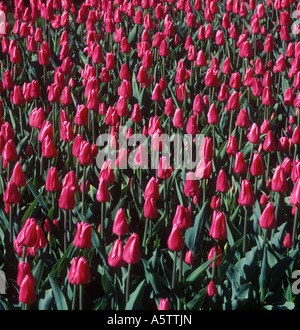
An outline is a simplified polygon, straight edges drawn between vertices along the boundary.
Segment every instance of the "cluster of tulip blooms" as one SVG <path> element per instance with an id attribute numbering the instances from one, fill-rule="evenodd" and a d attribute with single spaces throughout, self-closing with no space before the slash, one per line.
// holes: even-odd
<path id="1" fill-rule="evenodd" d="M 0 192 L 4 194 L 1 206 L 1 242 L 8 264 L 18 262 L 17 293 L 22 307 L 34 306 L 44 294 L 43 286 L 59 292 L 64 297 L 65 283 L 63 275 L 52 272 L 56 284 L 39 272 L 31 271 L 42 255 L 50 259 L 74 287 L 72 307 L 76 308 L 76 288 L 79 287 L 79 308 L 84 308 L 84 299 L 88 294 L 88 285 L 99 280 L 97 266 L 92 267 L 93 254 L 101 266 L 101 275 L 110 281 L 111 309 L 120 308 L 116 291 L 116 277 L 123 278 L 120 269 L 126 270 L 126 285 L 120 285 L 126 292 L 124 307 L 144 308 L 152 298 L 152 307 L 160 309 L 182 308 L 183 301 L 174 293 L 184 280 L 183 272 L 198 269 L 204 262 L 210 271 L 202 284 L 211 300 L 218 296 L 217 269 L 226 257 L 226 251 L 236 243 L 232 230 L 240 233 L 243 256 L 256 242 L 252 235 L 264 235 L 264 244 L 275 235 L 277 227 L 285 225 L 281 245 L 286 250 L 296 249 L 298 242 L 298 214 L 300 202 L 300 162 L 298 158 L 298 146 L 300 142 L 300 53 L 299 26 L 291 20 L 300 18 L 300 4 L 295 0 L 86 0 L 80 4 L 72 0 L 30 0 L 26 6 L 24 0 L 14 0 L 13 13 L 8 12 L 5 2 L 0 2 L 0 9 L 6 19 L 0 23 L 1 32 L 0 129 Z M 201 156 L 194 169 L 175 168 L 171 150 L 168 158 L 164 153 L 163 134 L 204 135 L 200 150 L 192 151 Z M 99 169 L 95 162 L 100 149 L 97 136 L 109 132 L 108 150 L 117 154 L 116 160 L 106 159 Z M 120 134 L 128 139 L 138 133 L 150 138 L 143 144 L 119 148 Z M 154 290 L 138 307 L 134 304 L 145 280 Z M 158 169 L 148 167 L 148 149 L 159 154 Z M 149 270 L 150 264 L 160 273 L 159 278 L 138 274 L 140 270 Z M 128 154 L 133 150 L 136 169 L 127 169 Z M 156 280 L 166 289 L 161 297 L 153 284 Z M 131 265 L 143 263 L 145 267 L 135 272 Z M 258 229 L 252 216 L 259 208 Z M 108 287 L 102 279 L 101 291 Z M 184 145 L 184 151 L 190 151 L 191 145 Z M 162 259 L 168 250 L 170 259 Z M 165 271 L 168 261 L 171 272 Z"/>

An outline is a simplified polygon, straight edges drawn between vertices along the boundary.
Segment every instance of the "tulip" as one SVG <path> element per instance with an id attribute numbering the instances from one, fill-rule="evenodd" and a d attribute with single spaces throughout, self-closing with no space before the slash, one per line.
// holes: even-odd
<path id="1" fill-rule="evenodd" d="M 208 285 L 207 289 L 207 293 L 209 297 L 212 297 L 218 294 L 218 291 L 213 281 L 211 280 Z"/>
<path id="2" fill-rule="evenodd" d="M 194 263 L 194 258 L 193 254 L 191 250 L 188 250 L 185 255 L 185 259 L 184 260 L 188 265 L 192 266 Z"/>
<path id="3" fill-rule="evenodd" d="M 22 260 L 18 265 L 18 266 L 17 285 L 20 287 L 26 275 L 28 275 L 32 281 L 32 282 L 34 285 L 36 281 L 32 273 L 32 271 L 30 267 L 29 263 Z"/>
<path id="4" fill-rule="evenodd" d="M 270 202 L 269 202 L 263 211 L 259 219 L 259 224 L 261 228 L 270 229 L 272 229 L 276 227 L 276 223 L 274 207 L 272 203 Z"/>
<path id="5" fill-rule="evenodd" d="M 184 246 L 184 242 L 181 231 L 178 225 L 176 223 L 173 227 L 172 225 L 172 229 L 167 241 L 168 248 L 173 251 L 179 252 L 183 250 Z"/>
<path id="6" fill-rule="evenodd" d="M 123 243 L 121 239 L 119 238 L 115 240 L 111 251 L 110 252 L 108 256 L 108 264 L 112 267 L 124 267 L 126 264 L 124 260 L 122 259 L 123 251 Z"/>
<path id="7" fill-rule="evenodd" d="M 19 161 L 17 162 L 16 163 L 12 173 L 12 180 L 18 187 L 22 187 L 26 185 L 26 178 L 24 173 L 22 169 L 22 167 Z"/>
<path id="8" fill-rule="evenodd" d="M 91 225 L 83 221 L 81 222 L 77 222 L 77 230 L 74 239 L 74 245 L 78 248 L 82 249 L 86 248 L 87 249 L 91 248 L 91 243 L 92 229 Z"/>
<path id="9" fill-rule="evenodd" d="M 247 173 L 248 167 L 245 161 L 245 160 L 244 156 L 242 152 L 237 152 L 235 156 L 234 171 L 234 173 L 241 174 L 243 174 Z"/>
<path id="10" fill-rule="evenodd" d="M 151 198 L 155 201 L 158 200 L 159 196 L 159 180 L 154 177 L 152 177 L 147 184 L 147 185 L 144 192 L 144 199 Z"/>
<path id="11" fill-rule="evenodd" d="M 223 240 L 227 238 L 226 218 L 224 213 L 223 213 L 220 211 L 214 211 L 212 221 L 211 227 L 209 232 L 209 236 L 210 236 L 216 240 Z"/>
<path id="12" fill-rule="evenodd" d="M 153 198 L 149 197 L 145 200 L 144 209 L 144 214 L 145 218 L 149 219 L 153 219 L 157 218 L 158 214 L 158 212 L 155 204 Z"/>
<path id="13" fill-rule="evenodd" d="M 7 185 L 7 187 L 4 193 L 3 198 L 4 203 L 10 204 L 10 205 L 19 203 L 21 199 L 20 193 L 17 184 L 13 181 L 9 181 Z"/>
<path id="14" fill-rule="evenodd" d="M 225 171 L 222 169 L 221 169 L 218 175 L 216 185 L 216 191 L 218 191 L 224 193 L 228 191 L 229 189 L 229 185 Z"/>
<path id="15" fill-rule="evenodd" d="M 253 176 L 257 176 L 264 175 L 265 172 L 263 160 L 261 155 L 256 152 L 255 152 L 253 156 L 252 165 L 251 163 L 250 171 Z"/>
<path id="16" fill-rule="evenodd" d="M 287 182 L 285 173 L 283 167 L 280 165 L 278 165 L 275 170 L 271 183 L 271 189 L 276 192 L 281 192 L 283 193 L 287 191 L 288 189 L 288 182 Z"/>
<path id="17" fill-rule="evenodd" d="M 207 260 L 211 260 L 212 259 L 216 256 L 217 256 L 217 260 L 216 258 L 215 262 L 212 262 L 210 265 L 210 266 L 212 269 L 215 263 L 215 267 L 218 267 L 220 263 L 222 260 L 222 253 L 220 248 L 218 244 L 217 250 L 216 252 L 216 247 L 211 248 L 211 250 L 209 252 Z"/>
<path id="18" fill-rule="evenodd" d="M 119 236 L 124 236 L 127 234 L 128 230 L 128 225 L 124 210 L 121 208 L 119 208 L 116 213 L 114 220 L 113 229 L 113 233 Z"/>
<path id="19" fill-rule="evenodd" d="M 91 281 L 91 273 L 87 260 L 83 257 L 77 258 L 79 257 L 75 257 L 72 262 L 71 265 L 70 269 L 67 276 L 70 283 L 80 285 L 84 284 L 92 282 Z"/>
<path id="20" fill-rule="evenodd" d="M 169 302 L 168 298 L 163 299 L 162 297 L 159 302 L 158 309 L 159 310 L 167 310 L 171 309 L 169 307 Z"/>
<path id="21" fill-rule="evenodd" d="M 18 235 L 16 239 L 17 243 L 25 247 L 33 247 L 35 244 L 37 239 L 36 224 L 36 220 L 33 218 L 29 218 L 25 221 L 24 225 Z"/>
<path id="22" fill-rule="evenodd" d="M 186 208 L 182 205 L 178 205 L 174 216 L 172 224 L 174 227 L 175 223 L 181 230 L 185 230 L 189 228 L 191 224 L 191 214 L 190 207 Z"/>
<path id="23" fill-rule="evenodd" d="M 239 205 L 244 206 L 253 206 L 255 201 L 255 196 L 254 198 L 253 190 L 251 184 L 248 180 L 247 181 L 246 179 L 242 181 L 241 190 L 238 200 Z"/>
<path id="24" fill-rule="evenodd" d="M 73 210 L 75 206 L 75 188 L 68 185 L 63 187 L 60 195 L 59 202 L 59 206 L 61 209 L 68 210 Z"/>
<path id="25" fill-rule="evenodd" d="M 173 123 L 174 127 L 182 128 L 184 125 L 184 123 L 183 112 L 181 108 L 177 108 L 175 111 L 173 119 Z"/>
<path id="26" fill-rule="evenodd" d="M 291 248 L 293 245 L 292 237 L 290 233 L 287 233 L 285 237 L 283 242 L 283 246 L 287 248 Z"/>
<path id="27" fill-rule="evenodd" d="M 20 286 L 19 295 L 19 301 L 24 304 L 31 304 L 35 302 L 37 298 L 35 288 L 34 289 L 35 282 L 31 277 L 30 275 L 26 274 Z"/>

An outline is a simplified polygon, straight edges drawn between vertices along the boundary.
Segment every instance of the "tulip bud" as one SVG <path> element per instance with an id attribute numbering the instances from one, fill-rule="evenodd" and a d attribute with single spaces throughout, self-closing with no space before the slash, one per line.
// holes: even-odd
<path id="1" fill-rule="evenodd" d="M 19 301 L 24 304 L 31 304 L 35 302 L 37 298 L 34 286 L 36 284 L 35 283 L 30 275 L 26 274 L 20 286 L 19 295 Z"/>
<path id="2" fill-rule="evenodd" d="M 121 239 L 116 239 L 114 242 L 112 249 L 108 256 L 108 264 L 112 267 L 123 267 L 126 265 L 123 259 L 122 260 L 123 250 L 123 241 L 122 243 Z"/>
<path id="3" fill-rule="evenodd" d="M 125 262 L 129 264 L 133 264 L 139 262 L 141 258 L 141 254 L 139 244 L 139 237 L 137 233 L 133 233 L 129 238 L 126 243 L 124 247 L 123 253 L 122 257 Z"/>
<path id="4" fill-rule="evenodd" d="M 112 228 L 113 233 L 119 236 L 123 236 L 127 234 L 128 230 L 128 225 L 124 210 L 121 208 L 120 207 L 116 213 L 114 220 L 113 229 Z"/>
<path id="5" fill-rule="evenodd" d="M 271 229 L 275 228 L 276 224 L 275 213 L 273 204 L 270 201 L 263 211 L 259 220 L 259 224 L 261 228 L 270 229 Z"/>
<path id="6" fill-rule="evenodd" d="M 175 223 L 172 227 L 172 229 L 167 241 L 168 248 L 173 251 L 177 251 L 178 252 L 183 250 L 184 248 L 184 242 L 181 231 L 178 225 L 176 224 Z"/>
<path id="7" fill-rule="evenodd" d="M 207 288 L 207 293 L 209 297 L 212 297 L 218 294 L 218 291 L 213 281 L 211 280 L 209 283 L 208 287 Z"/>
<path id="8" fill-rule="evenodd" d="M 214 211 L 213 214 L 211 227 L 208 235 L 217 240 L 222 240 L 227 238 L 227 231 L 225 214 L 223 212 L 219 211 Z"/>
<path id="9" fill-rule="evenodd" d="M 255 201 L 254 192 L 253 194 L 253 189 L 250 182 L 246 179 L 242 181 L 242 182 L 240 194 L 238 200 L 239 205 L 246 206 L 253 206 Z"/>
<path id="10" fill-rule="evenodd" d="M 68 273 L 68 279 L 70 283 L 80 285 L 85 284 L 91 282 L 91 274 L 89 266 L 87 261 L 84 257 L 80 257 L 80 258 L 75 257 L 72 262 L 70 269 Z"/>
<path id="11" fill-rule="evenodd" d="M 171 309 L 169 307 L 169 302 L 168 298 L 163 299 L 162 297 L 159 302 L 158 309 L 159 310 L 167 310 Z"/>
<path id="12" fill-rule="evenodd" d="M 74 245 L 78 248 L 84 249 L 84 248 L 88 249 L 91 248 L 91 241 L 92 229 L 91 225 L 86 223 L 87 222 L 81 221 L 83 222 L 77 222 L 77 229 L 76 234 L 74 238 Z"/>

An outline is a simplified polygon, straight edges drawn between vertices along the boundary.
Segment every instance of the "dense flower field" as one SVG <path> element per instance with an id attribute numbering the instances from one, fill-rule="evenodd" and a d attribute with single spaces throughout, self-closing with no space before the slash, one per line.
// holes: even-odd
<path id="1" fill-rule="evenodd" d="M 299 248 L 300 163 L 299 159 L 300 129 L 300 4 L 295 0 L 64 0 L 14 0 L 13 8 L 7 8 L 6 1 L 0 2 L 1 62 L 0 85 L 0 254 L 0 309 L 64 310 L 68 309 L 121 310 L 166 310 L 299 309 L 299 303 L 296 271 L 300 269 Z"/>

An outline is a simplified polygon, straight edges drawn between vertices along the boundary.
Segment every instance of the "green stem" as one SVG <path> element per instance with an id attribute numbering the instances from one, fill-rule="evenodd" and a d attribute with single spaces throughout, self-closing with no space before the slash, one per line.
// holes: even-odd
<path id="1" fill-rule="evenodd" d="M 131 265 L 133 264 L 129 263 L 128 266 L 127 276 L 126 281 L 126 306 L 129 300 L 129 287 L 130 281 Z"/>
<path id="2" fill-rule="evenodd" d="M 295 212 L 293 225 L 292 240 L 293 245 L 292 246 L 293 250 L 295 248 L 295 244 L 296 234 L 297 229 L 298 213 L 298 205 L 296 205 L 296 209 Z"/>
<path id="3" fill-rule="evenodd" d="M 82 216 L 84 216 L 85 210 L 85 184 L 86 170 L 86 166 L 83 166 L 83 174 L 82 189 Z"/>
<path id="4" fill-rule="evenodd" d="M 104 226 L 105 210 L 105 204 L 103 201 L 101 204 L 101 227 L 100 227 L 101 229 L 100 236 L 103 241 L 104 235 Z"/>
<path id="5" fill-rule="evenodd" d="M 83 285 L 79 285 L 79 310 L 83 310 Z"/>
<path id="6" fill-rule="evenodd" d="M 177 253 L 178 252 L 174 251 L 173 267 L 172 274 L 172 289 L 176 288 L 175 287 L 176 273 L 176 265 L 177 257 Z"/>
<path id="7" fill-rule="evenodd" d="M 144 232 L 143 241 L 142 246 L 145 247 L 146 245 L 147 234 L 149 222 L 149 218 L 146 218 Z"/>
<path id="8" fill-rule="evenodd" d="M 73 290 L 72 305 L 72 310 L 75 310 L 76 306 L 76 302 L 77 288 L 77 284 L 74 284 Z"/>
<path id="9" fill-rule="evenodd" d="M 247 207 L 245 207 L 244 225 L 243 236 L 243 253 L 245 254 L 247 242 Z"/>
<path id="10" fill-rule="evenodd" d="M 67 247 L 67 212 L 65 209 L 64 214 L 64 252 L 66 251 Z"/>
<path id="11" fill-rule="evenodd" d="M 263 252 L 262 269 L 264 271 L 266 271 L 266 267 L 264 267 L 265 262 L 266 264 L 267 252 L 266 238 L 267 236 L 267 230 L 266 228 L 264 234 L 263 247 L 264 251 Z M 260 297 L 260 301 L 262 304 L 265 298 L 265 290 L 266 292 L 265 284 L 266 284 L 264 280 L 261 287 Z"/>

